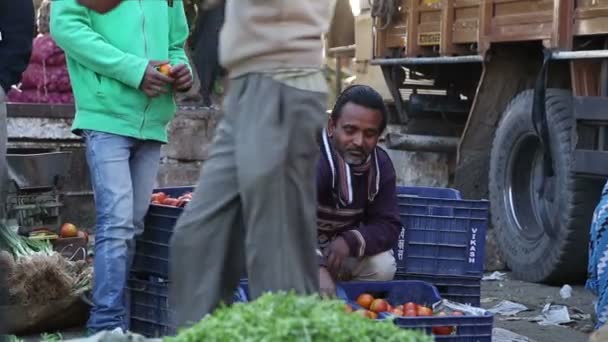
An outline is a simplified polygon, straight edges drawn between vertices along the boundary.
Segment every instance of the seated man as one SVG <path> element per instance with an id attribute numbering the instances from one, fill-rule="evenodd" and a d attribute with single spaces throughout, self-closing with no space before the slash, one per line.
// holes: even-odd
<path id="1" fill-rule="evenodd" d="M 321 148 L 321 156 L 317 171 L 317 185 L 318 205 L 317 209 L 321 292 L 325 294 L 334 293 L 334 280 L 392 280 L 396 269 L 396 264 L 392 249 L 397 241 L 401 226 L 398 209 L 396 191 L 396 174 L 388 154 L 376 144 L 387 123 L 387 112 L 381 95 L 369 86 L 356 85 L 348 88 L 339 96 L 332 111 L 328 126 L 322 137 Z"/>

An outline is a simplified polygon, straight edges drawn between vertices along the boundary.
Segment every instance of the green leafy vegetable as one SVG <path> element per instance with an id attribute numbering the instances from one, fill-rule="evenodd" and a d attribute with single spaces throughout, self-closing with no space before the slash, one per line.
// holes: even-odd
<path id="1" fill-rule="evenodd" d="M 40 337 L 42 342 L 56 342 L 63 341 L 63 338 L 61 333 L 44 333 L 40 335 Z"/>
<path id="2" fill-rule="evenodd" d="M 0 225 L 0 250 L 4 249 L 9 252 L 17 259 L 25 258 L 40 255 L 48 256 L 54 254 L 51 243 L 47 240 L 33 240 L 21 236 L 6 226 Z"/>
<path id="3" fill-rule="evenodd" d="M 182 331 L 175 337 L 166 337 L 164 342 L 225 341 L 261 341 L 265 342 L 326 341 L 370 341 L 430 342 L 434 339 L 420 332 L 398 328 L 390 321 L 374 321 L 355 314 L 345 312 L 345 303 L 337 300 L 322 300 L 315 296 L 306 297 L 283 293 L 269 293 L 250 303 L 237 303 L 230 307 L 223 307 L 191 327 Z"/>

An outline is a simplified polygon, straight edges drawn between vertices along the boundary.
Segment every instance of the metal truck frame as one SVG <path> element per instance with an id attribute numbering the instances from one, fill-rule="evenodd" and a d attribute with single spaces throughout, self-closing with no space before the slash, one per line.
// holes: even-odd
<path id="1" fill-rule="evenodd" d="M 469 198 L 489 198 L 491 202 L 491 219 L 496 241 L 506 262 L 517 277 L 534 282 L 559 283 L 580 281 L 585 278 L 590 223 L 608 172 L 608 11 L 608 0 L 376 0 L 371 4 L 374 19 L 372 64 L 380 66 L 394 101 L 393 122 L 406 125 L 408 134 L 387 136 L 388 147 L 430 151 L 452 151 L 456 153 L 453 184 Z"/>

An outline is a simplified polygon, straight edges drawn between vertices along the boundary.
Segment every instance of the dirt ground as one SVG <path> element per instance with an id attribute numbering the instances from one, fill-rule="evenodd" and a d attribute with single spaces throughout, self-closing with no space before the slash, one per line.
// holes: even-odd
<path id="1" fill-rule="evenodd" d="M 511 279 L 508 273 L 503 281 L 482 281 L 482 308 L 491 308 L 503 300 L 507 300 L 525 305 L 531 310 L 520 313 L 514 317 L 519 318 L 535 317 L 539 315 L 546 303 L 568 306 L 570 311 L 579 310 L 585 314 L 589 314 L 593 317 L 593 306 L 594 296 L 581 285 L 573 285 L 572 297 L 563 300 L 559 294 L 560 288 L 524 282 Z M 524 320 L 518 320 L 512 321 L 503 316 L 495 315 L 494 327 L 506 329 L 529 338 L 534 341 L 541 342 L 555 342 L 559 341 L 578 342 L 588 341 L 590 333 L 594 325 L 591 318 L 577 321 L 567 326 L 542 326 L 537 323 Z"/>

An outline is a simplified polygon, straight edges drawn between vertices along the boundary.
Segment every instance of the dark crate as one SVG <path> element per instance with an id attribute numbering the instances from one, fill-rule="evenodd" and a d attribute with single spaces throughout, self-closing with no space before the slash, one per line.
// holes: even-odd
<path id="1" fill-rule="evenodd" d="M 136 237 L 135 248 L 136 249 L 133 263 L 132 270 L 139 273 L 145 273 L 163 278 L 168 278 L 169 242 L 177 220 L 183 211 L 183 208 L 179 208 L 162 205 L 151 204 L 145 219 L 145 224 L 144 231 L 141 235 Z M 193 191 L 194 187 L 175 187 L 171 188 L 165 188 L 155 189 L 154 192 L 162 192 L 173 197 L 178 197 L 187 192 Z"/>
<path id="2" fill-rule="evenodd" d="M 436 316 L 430 317 L 397 317 L 394 322 L 397 326 L 407 329 L 421 330 L 431 335 L 433 327 L 453 327 L 455 330 L 452 335 L 434 335 L 435 341 L 466 342 L 492 342 L 493 317 L 490 313 L 484 316 L 446 316 L 440 317 Z"/>
<path id="3" fill-rule="evenodd" d="M 368 293 L 377 298 L 384 298 L 393 306 L 412 302 L 430 307 L 442 299 L 436 288 L 427 282 L 415 280 L 379 282 L 347 282 L 339 283 L 337 287 L 341 288 L 342 298 L 355 308 L 360 308 L 356 303 L 357 297 L 363 293 Z M 421 330 L 428 334 L 432 334 L 432 328 L 445 326 L 454 327 L 453 335 L 434 335 L 435 341 L 470 342 L 490 342 L 492 337 L 493 315 L 489 314 L 484 316 L 451 316 L 441 317 L 437 316 L 427 317 L 395 317 L 394 323 L 403 328 Z M 392 316 L 383 312 L 377 319 L 385 319 Z"/>
<path id="4" fill-rule="evenodd" d="M 156 337 L 171 336 L 175 335 L 176 331 L 175 325 L 172 319 L 172 312 L 169 307 L 168 296 L 168 290 L 169 282 L 160 278 L 152 277 L 145 279 L 139 279 L 132 275 L 127 288 L 128 294 L 129 330 L 147 337 Z M 247 302 L 248 300 L 244 290 L 240 287 L 235 291 L 234 302 Z"/>
<path id="5" fill-rule="evenodd" d="M 394 281 L 362 281 L 340 282 L 337 285 L 339 298 L 345 300 L 356 302 L 357 297 L 364 293 L 368 293 L 372 295 L 376 298 L 386 298 L 391 304 L 396 303 L 403 304 L 407 302 L 415 302 L 422 305 L 423 304 L 430 307 L 441 300 L 440 294 L 434 286 L 426 282 L 413 280 L 412 281 L 396 280 Z M 240 288 L 244 291 L 244 295 L 249 298 L 248 280 L 241 280 Z"/>
<path id="6" fill-rule="evenodd" d="M 481 279 L 477 277 L 457 277 L 435 276 L 397 273 L 394 279 L 403 280 L 415 280 L 424 281 L 434 285 L 440 293 L 441 297 L 452 301 L 477 307 L 480 307 L 481 283 Z"/>
<path id="7" fill-rule="evenodd" d="M 397 193 L 399 197 L 412 197 L 431 198 L 435 198 L 452 199 L 457 200 L 461 199 L 461 195 L 459 191 L 455 189 L 450 188 L 428 187 L 417 187 L 397 186 Z"/>
<path id="8" fill-rule="evenodd" d="M 412 302 L 430 307 L 441 300 L 441 296 L 435 287 L 426 282 L 413 280 L 409 281 L 401 280 L 393 281 L 362 281 L 342 282 L 336 285 L 343 291 L 338 291 L 343 294 L 341 299 L 357 302 L 355 301 L 361 294 L 366 293 L 370 294 L 376 298 L 384 298 L 393 306 L 404 304 L 408 302 Z"/>
<path id="9" fill-rule="evenodd" d="M 393 281 L 363 281 L 341 282 L 337 283 L 337 293 L 338 297 L 351 305 L 355 310 L 360 308 L 356 302 L 358 296 L 364 293 L 370 294 L 376 298 L 384 298 L 393 306 L 400 305 L 411 302 L 431 307 L 443 299 L 436 287 L 428 282 L 420 280 L 395 280 Z M 491 342 L 494 315 L 488 314 L 486 316 L 410 317 L 396 318 L 394 323 L 403 328 L 424 330 L 427 334 L 431 334 L 433 327 L 451 326 L 455 328 L 454 334 L 447 336 L 438 335 L 434 336 L 436 341 L 465 342 Z M 248 297 L 248 289 L 247 280 L 242 280 L 241 285 L 244 295 Z M 382 312 L 378 317 L 379 321 L 393 316 Z"/>
<path id="10" fill-rule="evenodd" d="M 403 226 L 397 244 L 393 250 L 397 261 L 397 272 L 402 273 L 448 276 L 481 277 L 483 273 L 483 262 L 485 250 L 485 234 L 487 226 L 488 208 L 488 201 L 474 201 L 455 199 L 460 194 L 455 194 L 453 189 L 443 189 L 421 188 L 425 191 L 412 187 L 399 187 L 399 210 Z M 442 198 L 422 197 L 419 194 L 451 197 L 448 199 Z"/>
<path id="11" fill-rule="evenodd" d="M 176 332 L 171 313 L 169 309 L 168 296 L 168 283 L 159 279 L 142 280 L 133 278 L 129 280 L 128 290 L 129 294 L 129 330 L 148 337 L 152 337 L 173 336 Z"/>

